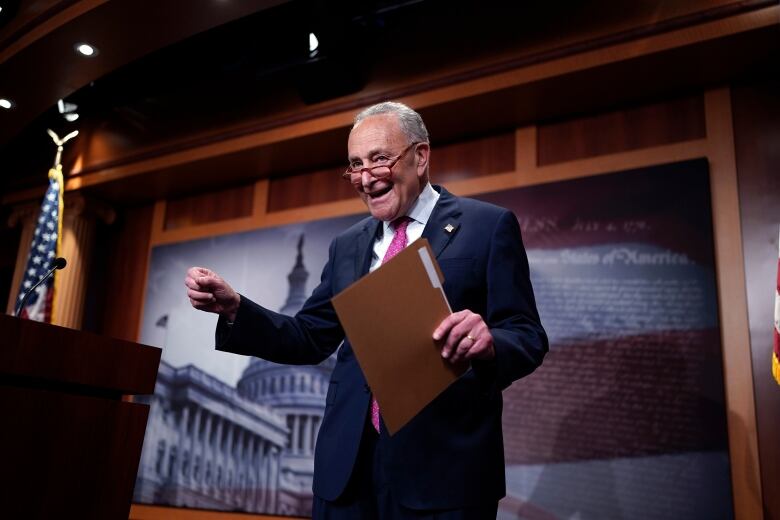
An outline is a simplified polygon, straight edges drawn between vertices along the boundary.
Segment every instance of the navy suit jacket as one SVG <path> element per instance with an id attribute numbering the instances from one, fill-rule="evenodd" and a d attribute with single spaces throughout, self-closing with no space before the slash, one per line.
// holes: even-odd
<path id="1" fill-rule="evenodd" d="M 441 195 L 422 234 L 429 240 L 445 277 L 444 288 L 453 311 L 469 309 L 483 317 L 494 339 L 496 357 L 492 361 L 474 361 L 470 369 L 391 438 L 383 428 L 380 442 L 393 495 L 405 506 L 416 509 L 450 509 L 495 502 L 505 494 L 501 390 L 538 367 L 549 346 L 539 319 L 529 277 L 528 263 L 516 217 L 506 209 L 471 199 L 459 198 L 436 186 Z M 330 299 L 369 271 L 374 241 L 382 222 L 369 217 L 351 227 L 332 241 L 321 282 L 296 316 L 290 317 L 265 309 L 242 296 L 234 325 L 227 327 L 223 317 L 217 325 L 217 348 L 287 364 L 316 364 L 329 357 L 341 344 L 326 397 L 326 407 L 315 450 L 314 493 L 325 500 L 336 500 L 344 491 L 356 459 L 370 403 L 370 390 L 331 304 Z M 444 229 L 449 224 L 455 228 L 450 232 Z"/>

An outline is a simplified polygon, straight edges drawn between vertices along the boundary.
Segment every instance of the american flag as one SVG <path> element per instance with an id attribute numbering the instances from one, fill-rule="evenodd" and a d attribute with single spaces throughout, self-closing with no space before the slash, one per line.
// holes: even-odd
<path id="1" fill-rule="evenodd" d="M 26 292 L 32 287 L 53 267 L 52 263 L 57 256 L 61 240 L 61 229 L 63 201 L 62 197 L 63 181 L 61 166 L 49 169 L 49 185 L 43 200 L 38 218 L 17 299 L 17 305 L 22 301 Z M 35 289 L 19 313 L 19 317 L 51 323 L 54 311 L 53 306 L 56 273 L 44 283 Z"/>
<path id="2" fill-rule="evenodd" d="M 778 268 L 776 284 L 774 321 L 774 343 L 772 365 L 772 372 L 774 377 L 778 384 L 780 384 L 780 236 L 778 242 L 779 251 L 778 252 Z"/>

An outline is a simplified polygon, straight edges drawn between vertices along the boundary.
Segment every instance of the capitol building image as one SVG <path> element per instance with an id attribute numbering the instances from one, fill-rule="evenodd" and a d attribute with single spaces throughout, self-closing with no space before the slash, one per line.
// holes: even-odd
<path id="1" fill-rule="evenodd" d="M 155 394 L 151 397 L 151 408 L 133 499 L 141 503 L 195 508 L 306 516 L 311 514 L 314 447 L 324 411 L 326 391 L 336 357 L 332 356 L 318 366 L 286 366 L 253 357 L 234 388 L 191 364 L 177 368 L 161 361 Z M 301 308 L 306 298 L 306 284 L 309 274 L 303 265 L 303 234 L 298 241 L 295 264 L 288 276 L 289 294 L 280 312 L 292 316 Z"/>

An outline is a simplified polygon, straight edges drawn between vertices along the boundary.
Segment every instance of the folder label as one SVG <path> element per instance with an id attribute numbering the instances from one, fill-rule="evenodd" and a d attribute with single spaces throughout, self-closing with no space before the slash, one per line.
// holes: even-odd
<path id="1" fill-rule="evenodd" d="M 441 288 L 441 284 L 437 273 L 430 255 L 428 249 L 424 247 L 420 247 L 418 250 L 418 253 L 422 261 L 423 265 L 430 280 L 434 288 Z"/>

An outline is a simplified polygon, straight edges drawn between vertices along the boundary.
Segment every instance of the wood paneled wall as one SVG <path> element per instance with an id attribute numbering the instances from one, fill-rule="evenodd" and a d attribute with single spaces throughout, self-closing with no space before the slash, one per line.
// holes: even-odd
<path id="1" fill-rule="evenodd" d="M 474 137 L 432 148 L 432 180 L 444 183 L 454 194 L 467 195 L 624 170 L 701 157 L 710 159 L 713 211 L 727 398 L 733 488 L 738 519 L 760 519 L 762 495 L 756 437 L 751 364 L 747 333 L 747 315 L 741 250 L 732 246 L 740 241 L 739 213 L 729 90 L 720 90 L 649 102 L 616 110 Z M 158 201 L 152 220 L 150 246 L 212 235 L 363 211 L 361 203 L 338 177 L 341 167 L 333 168 L 301 173 L 291 177 L 258 181 L 252 186 L 210 194 L 214 201 L 227 200 L 249 189 L 254 191 L 252 211 L 241 210 L 243 217 L 233 219 L 234 207 L 219 213 L 220 204 L 214 203 L 213 222 L 196 224 L 194 213 L 207 195 L 175 201 L 176 211 L 167 210 L 167 201 Z M 166 509 L 140 505 L 133 508 L 132 518 L 148 520 L 167 518 Z M 168 223 L 169 215 L 176 215 L 177 222 L 191 222 L 187 228 Z M 198 513 L 179 511 L 180 518 L 195 519 Z M 229 513 L 209 518 L 232 518 Z"/>
<path id="2" fill-rule="evenodd" d="M 764 514 L 767 519 L 780 519 L 780 411 L 780 388 L 771 377 L 772 327 L 774 311 L 773 287 L 777 274 L 778 235 L 780 224 L 780 175 L 777 170 L 780 163 L 780 80 L 776 80 L 735 88 L 732 95 L 735 133 L 735 145 L 740 194 L 744 257 L 753 363 L 759 449 L 761 463 L 761 476 L 764 489 Z"/>
<path id="3" fill-rule="evenodd" d="M 538 125 L 538 165 L 545 165 L 585 158 L 705 138 L 705 123 L 703 98 L 700 94 L 590 116 Z"/>
<path id="4" fill-rule="evenodd" d="M 706 138 L 703 95 L 693 95 L 604 113 L 537 125 L 536 132 L 535 166 L 540 167 L 582 159 L 609 155 Z M 517 171 L 516 132 L 502 132 L 494 134 L 437 146 L 434 139 L 431 171 L 434 182 L 445 184 Z M 267 206 L 261 211 L 274 213 L 356 198 L 354 189 L 340 178 L 344 164 L 331 167 L 271 178 L 268 182 Z M 168 200 L 165 205 L 163 230 L 167 231 L 252 216 L 255 184 Z"/>
<path id="5" fill-rule="evenodd" d="M 250 216 L 252 212 L 254 193 L 254 186 L 242 186 L 234 188 L 187 197 L 169 200 L 166 205 L 165 221 L 164 225 L 166 230 L 185 228 L 207 223 Z"/>
<path id="6" fill-rule="evenodd" d="M 432 167 L 436 182 L 446 182 L 477 177 L 514 170 L 515 148 L 514 132 L 506 132 L 498 134 L 439 146 L 433 144 L 437 149 Z M 275 212 L 354 198 L 356 193 L 349 183 L 341 180 L 340 175 L 346 168 L 346 158 L 343 164 L 332 168 L 271 179 L 269 187 L 268 212 Z"/>
<path id="7" fill-rule="evenodd" d="M 104 262 L 107 267 L 105 278 L 108 289 L 103 291 L 102 304 L 97 306 L 102 312 L 99 322 L 99 332 L 108 336 L 131 341 L 137 341 L 137 331 L 142 318 L 144 289 L 146 281 L 152 225 L 153 209 L 151 205 L 125 209 L 120 213 L 114 225 L 106 231 L 110 234 L 104 256 L 95 259 L 99 262 Z"/>
<path id="8" fill-rule="evenodd" d="M 9 247 L 14 244 L 18 244 L 21 238 L 21 229 L 18 227 L 7 227 L 3 224 L 8 222 L 10 217 L 10 208 L 0 208 L 0 242 L 3 246 L 0 250 L 0 301 L 5 302 L 16 298 L 16 294 L 19 288 L 13 286 L 13 276 L 17 260 L 17 251 L 15 247 Z"/>
<path id="9" fill-rule="evenodd" d="M 345 170 L 345 166 L 334 166 L 330 168 L 309 172 L 305 172 L 290 176 L 272 178 L 269 183 L 268 212 L 275 212 L 353 198 L 355 196 L 355 192 L 350 183 L 343 180 L 339 175 Z"/>

